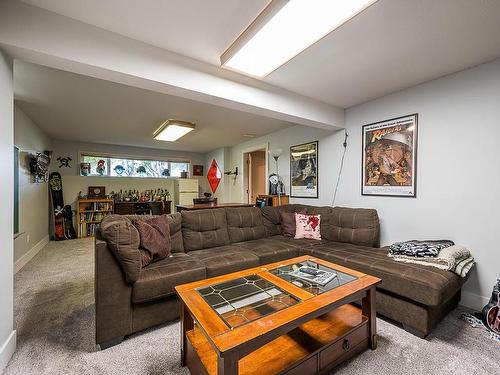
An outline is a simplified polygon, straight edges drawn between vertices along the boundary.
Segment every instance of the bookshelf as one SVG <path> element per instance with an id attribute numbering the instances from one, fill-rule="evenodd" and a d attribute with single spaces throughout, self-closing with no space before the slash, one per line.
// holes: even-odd
<path id="1" fill-rule="evenodd" d="M 101 199 L 79 199 L 77 205 L 78 231 L 78 238 L 93 237 L 95 234 L 96 229 L 104 217 L 113 213 L 114 207 L 114 203 L 113 199 L 103 198 Z"/>

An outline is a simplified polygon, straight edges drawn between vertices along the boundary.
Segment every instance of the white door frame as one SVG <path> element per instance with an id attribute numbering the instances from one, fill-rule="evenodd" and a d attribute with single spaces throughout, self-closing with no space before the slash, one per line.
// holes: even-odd
<path id="1" fill-rule="evenodd" d="M 266 181 L 269 174 L 269 144 L 267 141 L 266 143 L 258 144 L 247 148 L 242 150 L 241 159 L 243 183 L 241 189 L 242 197 L 246 197 L 248 203 L 248 195 L 245 191 L 248 190 L 248 172 L 249 174 L 248 168 L 245 164 L 245 155 L 252 152 L 256 151 L 265 150 L 265 165 Z M 265 193 L 268 194 L 268 185 L 266 182 Z"/>

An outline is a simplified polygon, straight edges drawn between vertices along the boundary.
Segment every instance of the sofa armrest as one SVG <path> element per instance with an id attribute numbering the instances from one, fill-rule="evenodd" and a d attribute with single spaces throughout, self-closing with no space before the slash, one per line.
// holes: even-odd
<path id="1" fill-rule="evenodd" d="M 127 283 L 124 272 L 109 249 L 105 241 L 99 239 L 97 234 L 95 242 L 95 301 L 96 319 L 95 323 L 96 335 L 96 344 L 101 344 L 122 338 L 127 334 L 132 332 L 132 307 L 131 302 L 132 288 L 131 284 Z"/>

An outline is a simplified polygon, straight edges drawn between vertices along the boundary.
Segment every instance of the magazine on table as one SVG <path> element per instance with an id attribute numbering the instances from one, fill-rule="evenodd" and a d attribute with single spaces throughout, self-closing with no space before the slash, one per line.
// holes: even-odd
<path id="1" fill-rule="evenodd" d="M 302 266 L 296 269 L 295 269 L 288 274 L 303 280 L 324 286 L 338 275 L 334 272 L 322 270 L 308 266 Z"/>

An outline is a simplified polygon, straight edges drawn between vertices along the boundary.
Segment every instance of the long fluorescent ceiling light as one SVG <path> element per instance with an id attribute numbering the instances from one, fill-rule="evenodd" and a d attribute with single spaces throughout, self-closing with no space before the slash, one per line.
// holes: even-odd
<path id="1" fill-rule="evenodd" d="M 163 141 L 174 142 L 185 135 L 195 129 L 195 124 L 190 122 L 170 119 L 166 121 L 154 132 L 153 136 L 156 140 Z"/>
<path id="2" fill-rule="evenodd" d="M 378 0 L 272 0 L 269 4 L 252 23 L 221 56 L 221 62 L 224 67 L 249 75 L 262 78 L 272 72 L 310 46 L 377 1 Z"/>

